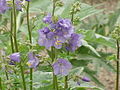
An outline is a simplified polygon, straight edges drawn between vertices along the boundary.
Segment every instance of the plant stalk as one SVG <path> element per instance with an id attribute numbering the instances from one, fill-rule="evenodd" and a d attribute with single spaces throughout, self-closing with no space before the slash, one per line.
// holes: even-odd
<path id="1" fill-rule="evenodd" d="M 19 51 L 18 49 L 17 38 L 17 34 L 16 36 L 17 32 L 16 34 L 17 31 L 16 26 L 17 28 L 16 19 L 16 9 L 15 0 L 13 0 L 13 10 L 14 24 L 14 39 L 15 51 L 18 52 Z M 26 90 L 26 85 L 25 81 L 23 68 L 21 64 L 21 62 L 19 63 L 20 67 L 21 73 L 23 84 L 24 90 Z"/>
<path id="2" fill-rule="evenodd" d="M 17 36 L 16 33 L 17 35 L 16 31 L 17 33 L 16 26 L 17 26 L 16 23 L 16 11 L 15 0 L 13 0 L 13 10 L 14 22 L 14 39 L 15 49 L 17 53 L 18 51 L 18 47 L 17 40 Z"/>
<path id="3" fill-rule="evenodd" d="M 119 41 L 117 39 L 117 59 L 116 64 L 117 62 L 117 67 L 116 80 L 116 90 L 119 90 L 119 56 L 120 50 L 119 45 Z"/>
<path id="4" fill-rule="evenodd" d="M 74 17 L 74 13 L 72 13 L 71 17 L 71 21 L 73 25 Z"/>
<path id="5" fill-rule="evenodd" d="M 65 76 L 65 87 L 64 85 L 65 90 L 68 88 L 68 76 Z"/>
<path id="6" fill-rule="evenodd" d="M 57 78 L 56 74 L 55 76 L 53 71 L 53 88 L 54 90 L 58 90 L 58 85 Z M 53 6 L 52 17 L 54 17 L 55 10 L 56 6 L 56 0 L 53 0 Z M 54 47 L 51 48 L 52 58 L 52 62 L 54 62 L 55 58 L 55 54 Z"/>
<path id="7" fill-rule="evenodd" d="M 23 84 L 24 90 L 26 90 L 26 85 L 24 75 L 23 68 L 20 62 L 20 67 L 21 73 Z"/>
<path id="8" fill-rule="evenodd" d="M 27 24 L 28 28 L 29 38 L 30 44 L 32 44 L 32 36 L 31 32 L 30 27 L 29 14 L 29 10 L 30 2 L 28 0 L 27 9 Z M 31 49 L 31 46 L 30 47 Z"/>
<path id="9" fill-rule="evenodd" d="M 32 90 L 33 80 L 33 75 L 32 77 L 33 70 L 34 69 L 30 68 L 30 90 Z"/>
<path id="10" fill-rule="evenodd" d="M 0 76 L 0 90 L 2 90 L 2 81 Z"/>
<path id="11" fill-rule="evenodd" d="M 11 9 L 11 36 L 10 34 L 11 45 L 12 53 L 14 53 L 14 44 L 12 34 L 13 36 L 13 13 Z"/>
<path id="12" fill-rule="evenodd" d="M 29 10 L 30 2 L 28 0 L 27 5 L 27 24 L 28 28 L 29 38 L 30 43 L 31 45 L 32 43 L 32 33 L 30 27 L 29 14 Z M 32 90 L 33 86 L 33 78 L 32 74 L 33 72 L 32 68 L 30 68 L 30 90 Z M 30 49 L 33 47 L 30 45 Z"/>
<path id="13" fill-rule="evenodd" d="M 54 90 L 58 90 L 58 85 L 57 78 L 56 74 L 55 76 L 53 71 L 53 88 Z M 52 59 L 51 57 L 53 63 L 55 59 L 55 50 L 54 49 L 56 48 L 52 47 L 51 50 L 52 48 L 51 54 L 52 52 Z"/>
<path id="14" fill-rule="evenodd" d="M 53 0 L 53 7 L 52 16 L 54 17 L 55 10 L 56 6 L 56 4 L 55 6 L 56 2 L 57 1 Z"/>

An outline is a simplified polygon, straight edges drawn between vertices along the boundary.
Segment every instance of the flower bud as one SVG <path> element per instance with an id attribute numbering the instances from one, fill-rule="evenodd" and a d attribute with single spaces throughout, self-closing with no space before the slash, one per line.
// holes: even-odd
<path id="1" fill-rule="evenodd" d="M 82 81 L 89 82 L 90 82 L 90 79 L 88 77 L 84 77 L 83 76 Z"/>

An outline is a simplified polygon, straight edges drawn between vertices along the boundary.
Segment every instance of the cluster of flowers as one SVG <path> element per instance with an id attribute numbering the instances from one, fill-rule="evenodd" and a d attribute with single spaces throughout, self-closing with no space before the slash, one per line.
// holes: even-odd
<path id="1" fill-rule="evenodd" d="M 11 6 L 12 6 L 11 0 L 0 0 L 0 14 L 4 13 L 8 10 L 12 8 Z M 15 0 L 15 5 L 17 10 L 22 11 L 22 1 L 20 0 Z M 25 1 L 29 1 L 31 0 L 27 0 Z"/>
<path id="2" fill-rule="evenodd" d="M 39 59 L 38 59 L 37 55 L 32 52 L 29 52 L 28 55 L 28 59 L 29 59 L 27 63 L 27 64 L 29 67 L 30 68 L 36 68 L 37 67 L 39 63 Z M 11 65 L 15 65 L 15 62 L 20 63 L 21 59 L 20 58 L 20 53 L 18 52 L 16 53 L 14 53 L 10 55 L 10 61 L 11 59 L 10 63 Z"/>
<path id="3" fill-rule="evenodd" d="M 49 14 L 43 18 L 43 22 L 49 25 L 47 26 L 49 27 L 45 27 L 42 29 L 38 30 L 39 34 L 39 38 L 38 43 L 40 46 L 45 46 L 46 49 L 50 49 L 51 46 L 52 48 L 52 46 L 56 48 L 57 49 L 61 49 L 63 45 L 64 47 L 65 45 L 65 48 L 69 51 L 74 51 L 79 47 L 82 45 L 81 38 L 82 40 L 82 35 L 78 34 L 77 35 L 74 31 L 74 28 L 72 24 L 71 20 L 67 19 L 60 19 L 56 21 L 52 20 L 52 16 Z"/>
<path id="4" fill-rule="evenodd" d="M 72 67 L 72 66 L 70 62 L 67 61 L 69 60 L 63 59 L 57 59 L 59 60 L 52 65 L 54 69 L 54 74 L 57 75 L 61 75 L 65 76 L 68 75 L 69 71 Z M 38 66 L 39 62 L 39 58 L 36 56 L 39 56 L 33 53 L 34 52 L 29 52 L 28 55 L 28 59 L 29 59 L 27 63 L 27 64 L 29 67 L 30 68 L 34 68 L 34 69 Z M 11 65 L 15 65 L 15 62 L 20 63 L 21 62 L 21 58 L 19 57 L 21 57 L 19 52 L 15 53 L 14 53 L 10 55 L 10 61 L 11 59 L 10 64 Z"/>
<path id="5" fill-rule="evenodd" d="M 55 47 L 57 49 L 61 49 L 64 45 L 64 49 L 65 47 L 67 51 L 72 51 L 72 52 L 76 50 L 76 49 L 82 45 L 81 38 L 82 40 L 82 35 L 78 34 L 77 35 L 74 31 L 74 28 L 71 21 L 72 20 L 66 19 L 53 20 L 52 16 L 53 15 L 49 14 L 43 18 L 43 22 L 46 24 L 48 24 L 48 27 L 44 27 L 43 29 L 38 30 L 39 34 L 39 38 L 38 43 L 40 46 L 45 46 L 46 49 L 50 49 L 51 47 Z M 71 63 L 68 60 L 64 59 L 58 59 L 57 62 L 56 62 L 53 64 L 54 74 L 57 75 L 67 76 L 69 72 L 69 71 L 72 67 Z"/>

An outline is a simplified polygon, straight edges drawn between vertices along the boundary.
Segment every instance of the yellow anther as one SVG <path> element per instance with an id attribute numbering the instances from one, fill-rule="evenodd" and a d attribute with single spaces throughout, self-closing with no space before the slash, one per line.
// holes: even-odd
<path id="1" fill-rule="evenodd" d="M 28 62 L 26 64 L 29 66 L 33 65 L 32 64 Z"/>
<path id="2" fill-rule="evenodd" d="M 57 45 L 62 45 L 61 41 L 59 40 L 58 40 L 54 43 Z"/>

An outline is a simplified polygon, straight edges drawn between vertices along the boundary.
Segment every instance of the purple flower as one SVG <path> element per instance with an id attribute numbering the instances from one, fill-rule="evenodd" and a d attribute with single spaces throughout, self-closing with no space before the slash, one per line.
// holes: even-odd
<path id="1" fill-rule="evenodd" d="M 36 68 L 38 66 L 39 62 L 39 60 L 33 52 L 31 52 L 28 54 L 29 62 L 28 60 L 27 64 L 29 67 L 30 68 Z"/>
<path id="2" fill-rule="evenodd" d="M 83 76 L 82 81 L 89 82 L 90 82 L 90 79 L 88 77 L 84 77 Z"/>
<path id="3" fill-rule="evenodd" d="M 69 38 L 74 31 L 73 25 L 72 24 L 70 20 L 68 19 L 60 19 L 57 23 L 57 28 L 56 32 L 59 33 L 61 33 L 62 31 L 62 33 L 65 38 Z"/>
<path id="4" fill-rule="evenodd" d="M 16 0 L 15 4 L 16 2 L 16 9 L 20 11 L 22 11 L 22 1 L 18 0 Z"/>
<path id="5" fill-rule="evenodd" d="M 52 46 L 53 46 L 54 39 L 53 41 L 54 37 L 54 33 L 49 31 L 51 30 L 47 27 L 44 28 L 38 31 L 39 33 L 39 38 L 38 43 L 40 46 L 44 46 L 48 49 Z"/>
<path id="6" fill-rule="evenodd" d="M 67 60 L 65 59 L 57 59 L 59 60 L 52 65 L 54 70 L 54 74 L 57 75 L 67 76 L 68 75 L 70 70 L 72 67 L 71 63 Z"/>
<path id="7" fill-rule="evenodd" d="M 81 38 L 82 40 L 82 35 L 74 33 L 71 35 L 69 42 L 68 40 L 68 44 L 66 48 L 68 51 L 75 51 L 76 49 L 82 45 Z"/>
<path id="8" fill-rule="evenodd" d="M 60 19 L 57 21 L 53 23 L 52 20 L 52 16 L 49 14 L 43 18 L 43 22 L 49 24 L 48 27 L 46 27 L 38 31 L 39 33 L 39 37 L 38 44 L 41 46 L 45 46 L 46 49 L 48 49 L 53 46 L 57 49 L 61 49 L 63 45 L 63 44 L 67 42 L 68 44 L 66 48 L 66 49 L 70 51 L 74 51 L 83 44 L 81 42 L 82 35 L 76 34 L 74 33 L 74 29 L 72 24 L 71 21 L 72 20 L 66 19 Z"/>
<path id="9" fill-rule="evenodd" d="M 22 2 L 24 1 L 19 0 L 15 0 L 15 6 L 18 11 L 22 11 Z M 9 9 L 13 8 L 11 3 L 7 3 L 8 7 L 9 5 L 8 9 Z"/>
<path id="10" fill-rule="evenodd" d="M 25 0 L 28 1 L 32 1 L 30 0 Z"/>
<path id="11" fill-rule="evenodd" d="M 10 57 L 11 61 L 18 62 L 20 62 L 20 53 L 18 52 L 16 53 L 14 53 L 10 55 Z"/>
<path id="12" fill-rule="evenodd" d="M 0 0 L 0 14 L 5 13 L 5 12 L 8 8 L 6 2 L 6 0 Z"/>
<path id="13" fill-rule="evenodd" d="M 53 15 L 49 14 L 43 18 L 43 22 L 48 24 L 52 23 L 52 16 Z"/>

